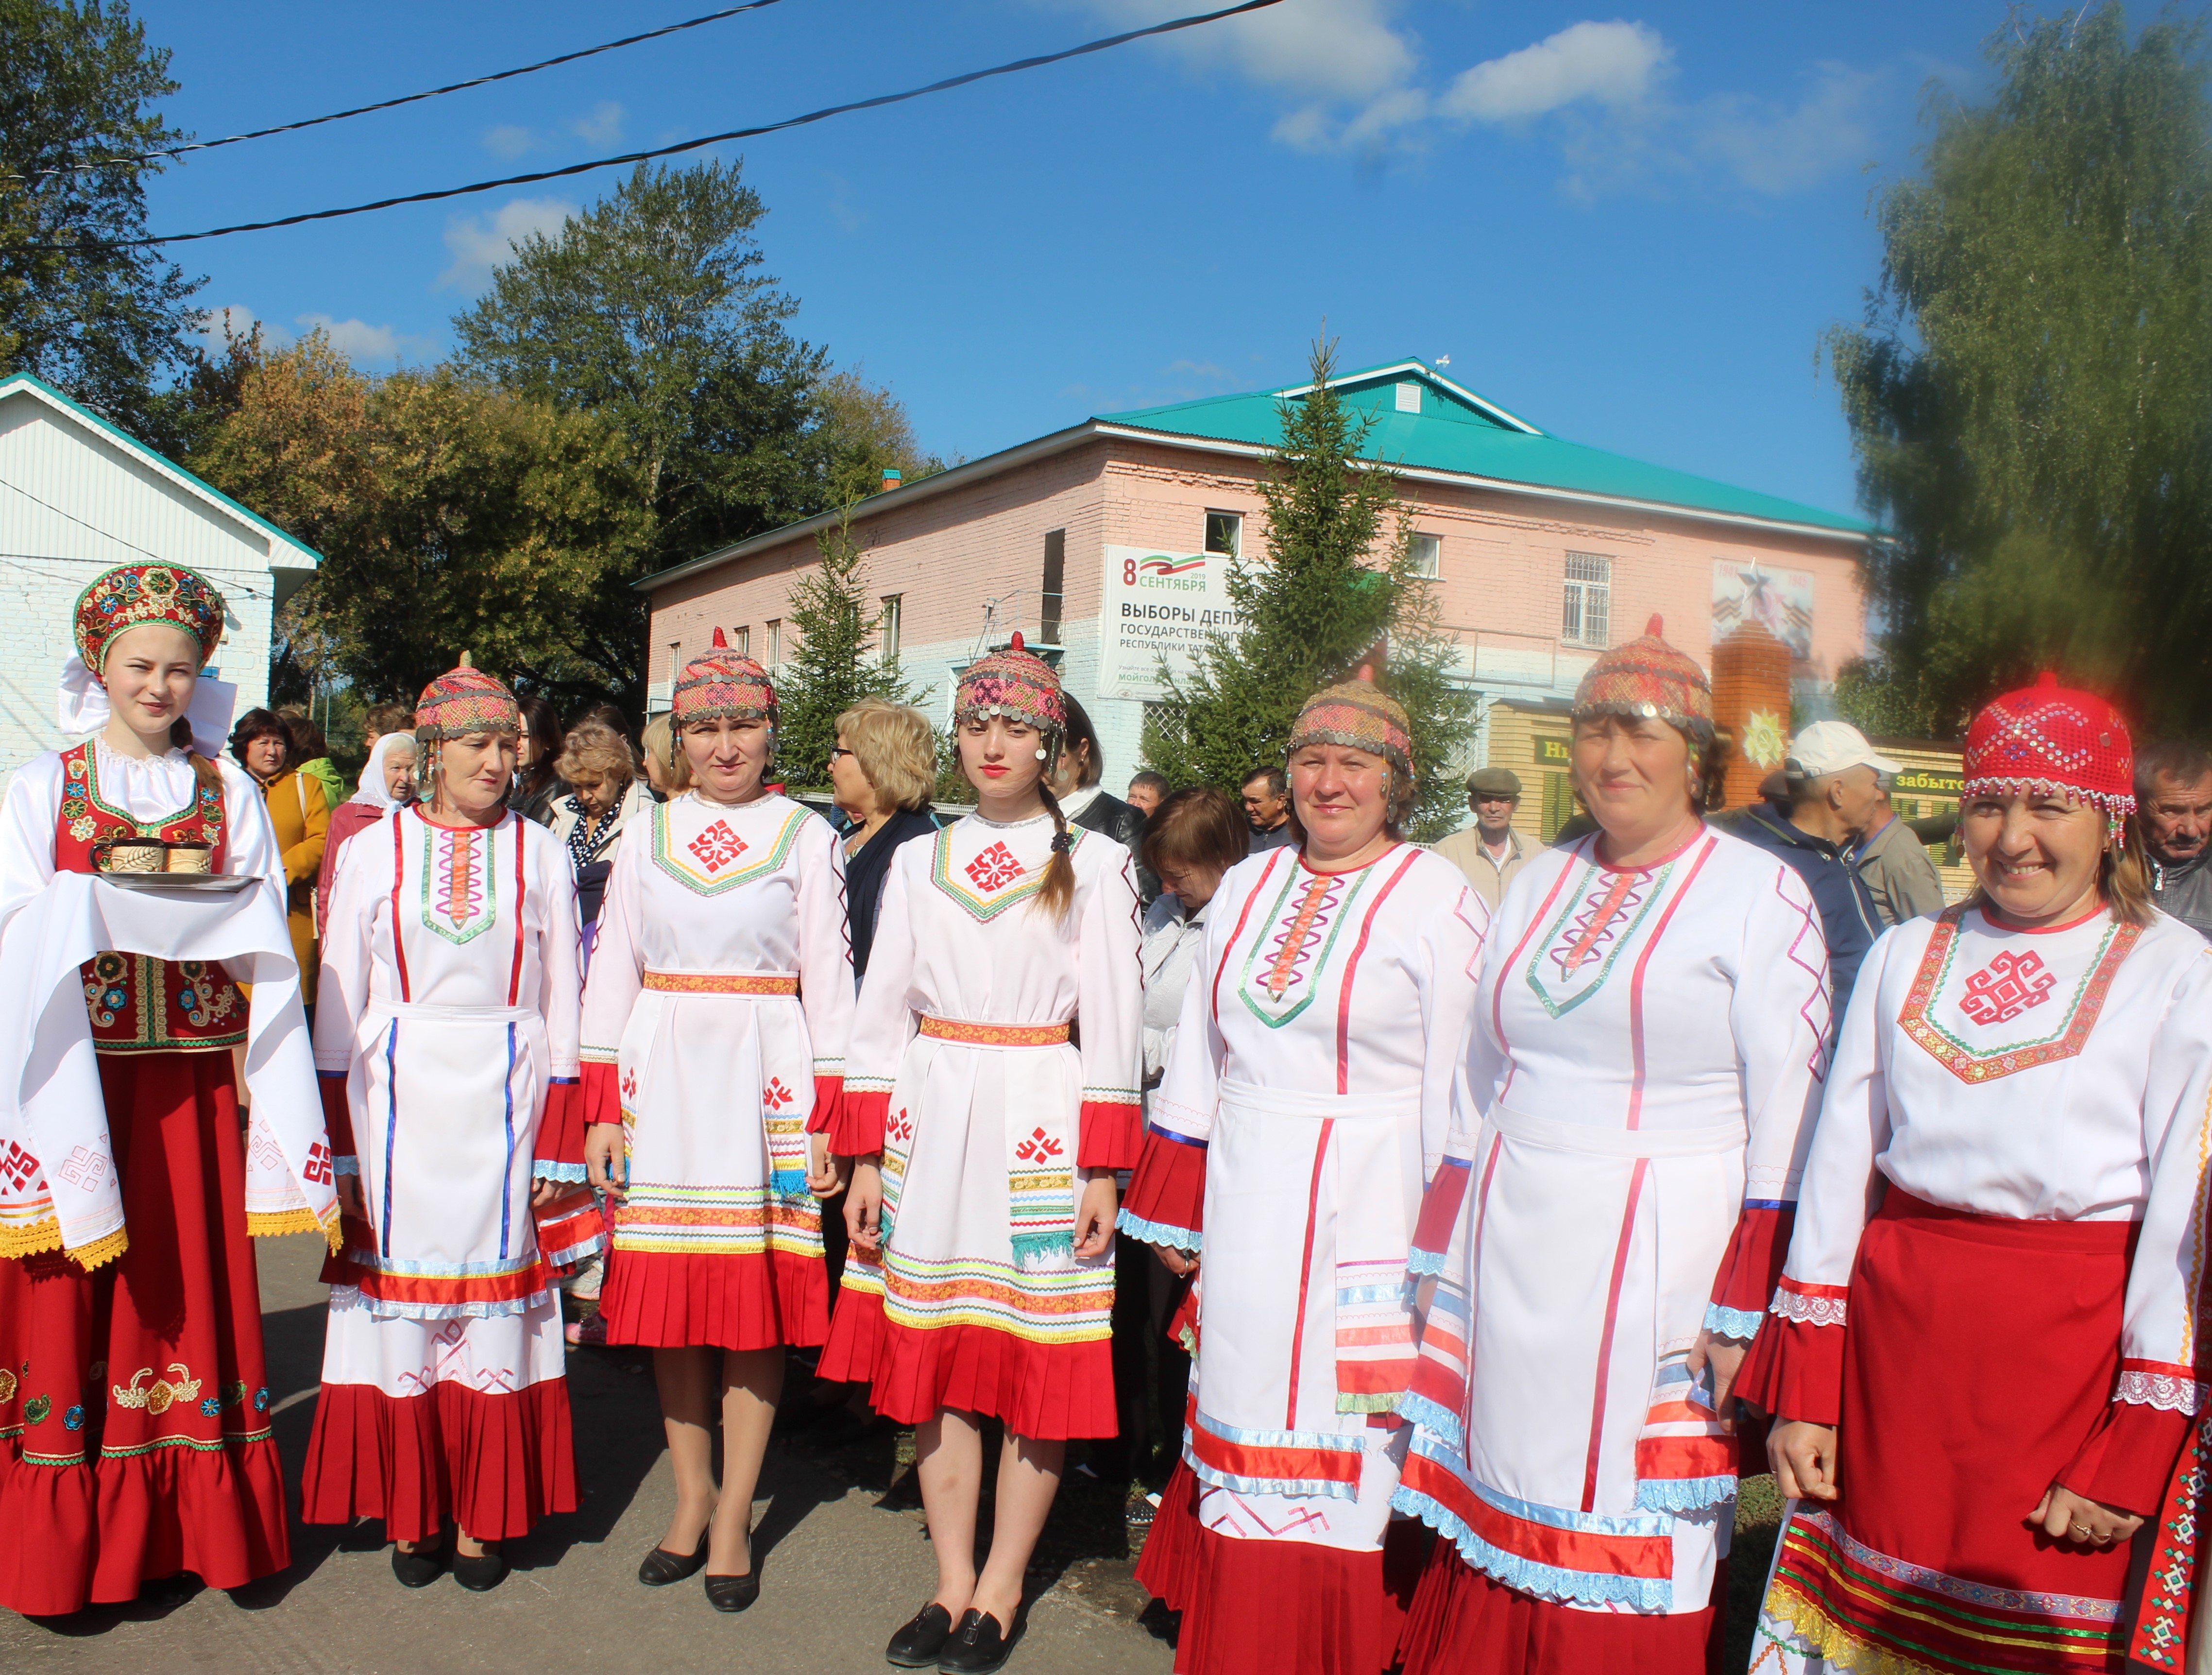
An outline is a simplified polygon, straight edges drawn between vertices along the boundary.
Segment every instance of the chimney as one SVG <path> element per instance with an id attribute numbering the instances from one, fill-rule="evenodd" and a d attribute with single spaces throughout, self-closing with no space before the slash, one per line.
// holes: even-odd
<path id="1" fill-rule="evenodd" d="M 898 468 L 885 467 L 883 472 L 880 492 L 890 492 L 902 485 L 902 472 Z"/>

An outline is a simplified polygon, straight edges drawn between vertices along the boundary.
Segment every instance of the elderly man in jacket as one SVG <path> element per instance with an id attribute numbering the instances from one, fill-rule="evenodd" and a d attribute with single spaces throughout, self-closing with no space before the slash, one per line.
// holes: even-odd
<path id="1" fill-rule="evenodd" d="M 1510 824 L 1521 797 L 1521 783 L 1511 770 L 1496 765 L 1476 770 L 1466 781 L 1469 806 L 1476 819 L 1474 826 L 1447 837 L 1434 846 L 1437 853 L 1457 866 L 1493 912 L 1498 909 L 1507 886 L 1533 856 L 1541 851 L 1543 845 L 1524 842 Z"/>

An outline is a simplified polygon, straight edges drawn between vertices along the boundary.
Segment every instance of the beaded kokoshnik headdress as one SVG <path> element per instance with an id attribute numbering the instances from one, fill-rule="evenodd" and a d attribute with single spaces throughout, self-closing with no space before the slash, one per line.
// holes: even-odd
<path id="1" fill-rule="evenodd" d="M 73 635 L 77 653 L 86 670 L 103 685 L 102 667 L 108 646 L 124 630 L 149 623 L 165 624 L 182 630 L 198 645 L 199 666 L 204 667 L 222 636 L 226 606 L 222 594 L 202 575 L 183 565 L 155 562 L 119 565 L 102 572 L 79 594 L 73 610 Z"/>

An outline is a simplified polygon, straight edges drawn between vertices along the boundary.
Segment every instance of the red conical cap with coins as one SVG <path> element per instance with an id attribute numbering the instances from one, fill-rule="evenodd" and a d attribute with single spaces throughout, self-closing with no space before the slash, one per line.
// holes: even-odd
<path id="1" fill-rule="evenodd" d="M 1403 707 L 1374 685 L 1372 666 L 1361 665 L 1354 679 L 1329 686 L 1313 695 L 1302 709 L 1285 746 L 1286 754 L 1314 743 L 1328 743 L 1383 756 L 1409 778 L 1413 773 L 1409 720 Z"/>
<path id="2" fill-rule="evenodd" d="M 1066 713 L 1060 679 L 1052 667 L 1026 648 L 1020 632 L 1015 631 L 1006 649 L 979 658 L 962 674 L 956 692 L 953 718 L 956 725 L 1000 715 L 1057 735 L 1065 728 Z"/>
<path id="3" fill-rule="evenodd" d="M 1654 612 L 1643 636 L 1606 651 L 1590 667 L 1577 686 L 1572 709 L 1574 719 L 1607 715 L 1664 720 L 1678 728 L 1710 736 L 1714 725 L 1712 695 L 1707 675 L 1696 661 L 1663 639 L 1663 618 Z"/>
<path id="4" fill-rule="evenodd" d="M 731 651 L 721 627 L 713 629 L 711 650 L 687 664 L 675 680 L 672 693 L 673 721 L 679 728 L 694 722 L 725 719 L 775 723 L 778 701 L 767 673 L 757 661 Z"/>

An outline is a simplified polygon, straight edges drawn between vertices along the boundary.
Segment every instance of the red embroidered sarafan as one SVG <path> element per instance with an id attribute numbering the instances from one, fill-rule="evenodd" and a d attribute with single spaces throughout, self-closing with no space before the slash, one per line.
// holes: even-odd
<path id="1" fill-rule="evenodd" d="M 227 1049 L 246 1040 L 247 1008 L 245 997 L 216 965 L 108 952 L 97 955 L 81 967 L 95 1051 L 103 1054 Z M 223 801 L 219 785 L 201 784 L 191 806 L 151 823 L 142 823 L 100 800 L 90 741 L 62 752 L 63 792 L 53 844 L 56 870 L 94 873 L 101 853 L 118 839 L 136 838 L 211 846 L 211 868 L 221 872 L 226 854 Z"/>
<path id="2" fill-rule="evenodd" d="M 2075 997 L 2063 1028 L 2040 1040 L 1985 1050 L 1959 1038 L 1929 1017 L 1957 945 L 1959 925 L 1968 907 L 1962 902 L 1939 915 L 1899 1017 L 1900 1029 L 1960 1079 L 1973 1084 L 2079 1055 L 2094 1028 L 2118 971 L 2142 935 L 2141 926 L 2115 923 L 2100 954 Z M 1978 1025 L 2011 1020 L 2045 1000 L 2053 980 L 2036 954 L 2002 955 L 1968 978 L 1961 1009 Z"/>

